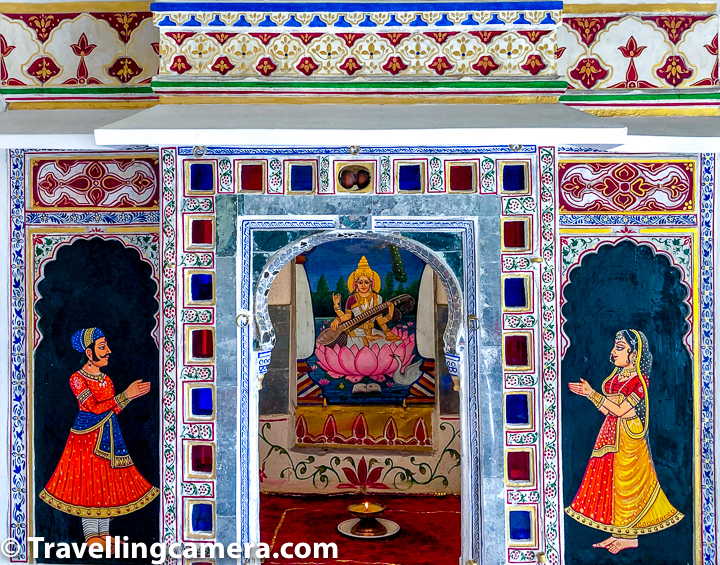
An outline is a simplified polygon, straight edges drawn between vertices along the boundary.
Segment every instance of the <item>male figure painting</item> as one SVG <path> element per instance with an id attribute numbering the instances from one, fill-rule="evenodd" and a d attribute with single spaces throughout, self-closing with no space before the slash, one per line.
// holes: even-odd
<path id="1" fill-rule="evenodd" d="M 113 543 L 109 531 L 109 519 L 139 510 L 151 502 L 160 493 L 136 469 L 123 440 L 117 417 L 130 401 L 149 393 L 150 384 L 137 379 L 123 392 L 116 394 L 112 380 L 101 371 L 108 363 L 111 351 L 102 330 L 96 327 L 77 331 L 72 337 L 72 347 L 83 355 L 84 366 L 70 377 L 70 387 L 77 400 L 79 409 L 60 460 L 45 488 L 40 494 L 40 498 L 55 509 L 81 518 L 86 542 L 103 546 Z"/>
<path id="2" fill-rule="evenodd" d="M 659 484 L 647 441 L 649 414 L 649 385 L 652 360 L 647 338 L 642 332 L 633 329 L 617 332 L 610 358 L 616 367 L 603 384 L 600 392 L 595 391 L 585 379 L 568 385 L 574 394 L 586 397 L 606 416 L 596 440 L 591 457 L 579 489 L 572 503 L 566 510 L 567 514 L 583 524 L 609 533 L 610 537 L 592 547 L 604 548 L 614 554 L 626 549 L 638 547 L 638 536 L 653 533 L 677 524 L 684 517 L 670 503 Z"/>

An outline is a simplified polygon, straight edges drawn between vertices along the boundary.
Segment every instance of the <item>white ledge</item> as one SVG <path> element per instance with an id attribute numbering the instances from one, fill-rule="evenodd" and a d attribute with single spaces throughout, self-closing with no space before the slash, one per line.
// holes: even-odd
<path id="1" fill-rule="evenodd" d="M 75 149 L 96 149 L 101 148 L 96 144 L 94 132 L 97 128 L 131 116 L 139 110 L 65 110 L 11 110 L 0 113 L 0 148 Z"/>
<path id="2" fill-rule="evenodd" d="M 626 142 L 626 127 L 558 104 L 493 105 L 443 104 L 391 105 L 344 105 L 322 104 L 268 105 L 179 105 L 161 104 L 96 130 L 96 144 L 106 146 L 124 146 L 138 144 L 156 146 L 328 147 L 365 146 L 392 146 L 407 147 L 430 146 L 479 146 L 517 144 L 532 145 L 554 145 L 585 144 L 615 146 Z"/>
<path id="3" fill-rule="evenodd" d="M 665 117 L 638 117 L 606 118 L 609 123 L 626 126 L 628 130 L 627 141 L 623 144 L 611 150 L 616 152 L 659 153 L 720 153 L 720 117 L 698 117 L 669 116 Z"/>

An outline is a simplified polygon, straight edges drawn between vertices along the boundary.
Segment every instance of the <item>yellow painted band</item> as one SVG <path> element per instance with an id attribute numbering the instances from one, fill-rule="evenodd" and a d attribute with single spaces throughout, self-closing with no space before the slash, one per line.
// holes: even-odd
<path id="1" fill-rule="evenodd" d="M 575 106 L 571 104 L 567 104 L 569 106 L 600 117 L 633 116 L 716 116 L 720 115 L 720 106 L 679 107 L 658 106 L 652 107 L 647 107 L 637 106 L 622 108 L 603 108 Z"/>
<path id="2" fill-rule="evenodd" d="M 37 102 L 12 102 L 8 103 L 8 110 L 46 110 L 69 109 L 145 109 L 153 106 L 157 104 L 157 100 L 119 100 L 115 101 L 105 100 L 99 101 L 59 101 Z"/>
<path id="3" fill-rule="evenodd" d="M 716 4 L 712 3 L 695 4 L 687 3 L 670 4 L 654 3 L 643 4 L 641 3 L 634 3 L 622 4 L 565 4 L 563 10 L 563 18 L 575 15 L 599 14 L 622 14 L 657 13 L 661 14 L 668 13 L 706 13 L 714 15 L 716 11 Z"/>
<path id="4" fill-rule="evenodd" d="M 150 6 L 151 2 L 147 1 L 115 2 L 102 1 L 100 2 L 67 2 L 45 3 L 4 3 L 0 5 L 0 13 L 5 14 L 48 14 L 102 12 L 104 11 L 113 12 L 150 12 Z"/>

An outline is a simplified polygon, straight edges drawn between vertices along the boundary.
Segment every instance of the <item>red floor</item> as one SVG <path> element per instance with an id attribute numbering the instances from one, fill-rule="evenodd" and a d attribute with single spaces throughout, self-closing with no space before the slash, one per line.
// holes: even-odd
<path id="1" fill-rule="evenodd" d="M 284 543 L 307 543 L 311 545 L 316 542 L 336 543 L 338 548 L 337 560 L 268 558 L 264 564 L 293 564 L 332 563 L 399 565 L 457 565 L 460 555 L 461 521 L 459 496 L 452 495 L 438 496 L 409 495 L 325 496 L 321 495 L 291 496 L 262 494 L 260 516 L 261 540 L 271 545 L 270 553 L 277 552 Z M 394 538 L 381 540 L 358 540 L 345 537 L 338 532 L 337 524 L 351 518 L 346 506 L 366 500 L 380 502 L 388 507 L 383 516 L 398 523 L 401 529 Z"/>

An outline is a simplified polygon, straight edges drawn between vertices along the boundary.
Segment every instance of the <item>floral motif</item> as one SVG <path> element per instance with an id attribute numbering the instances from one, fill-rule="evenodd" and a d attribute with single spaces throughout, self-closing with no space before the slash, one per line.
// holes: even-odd
<path id="1" fill-rule="evenodd" d="M 709 15 L 696 16 L 688 15 L 664 15 L 660 16 L 645 16 L 641 18 L 646 21 L 652 21 L 661 29 L 667 33 L 668 37 L 672 43 L 677 45 L 683 35 L 694 23 L 708 19 Z"/>
<path id="2" fill-rule="evenodd" d="M 84 57 L 92 53 L 98 45 L 89 43 L 85 34 L 86 33 L 82 33 L 76 44 L 72 44 L 71 48 L 76 56 L 80 57 L 80 61 L 77 69 L 75 78 L 70 78 L 62 83 L 66 85 L 103 84 L 99 79 L 93 77 L 89 77 L 87 67 L 84 61 Z"/>
<path id="3" fill-rule="evenodd" d="M 52 31 L 63 21 L 67 19 L 73 19 L 80 15 L 79 13 L 49 14 L 20 14 L 4 13 L 3 15 L 11 19 L 19 19 L 26 23 L 36 34 L 37 39 L 43 44 L 47 41 Z"/>
<path id="4" fill-rule="evenodd" d="M 657 76 L 664 80 L 673 87 L 680 85 L 683 81 L 689 78 L 693 75 L 693 71 L 686 66 L 683 58 L 678 55 L 671 55 L 666 59 L 664 63 L 656 72 Z"/>
<path id="5" fill-rule="evenodd" d="M 717 86 L 719 81 L 718 78 L 718 34 L 716 34 L 710 44 L 704 45 L 705 49 L 712 55 L 714 56 L 714 65 L 709 78 L 703 79 L 693 84 L 692 86 Z"/>
<path id="6" fill-rule="evenodd" d="M 442 31 L 444 32 L 427 32 L 423 34 L 431 38 L 440 45 L 444 44 L 449 38 L 457 34 L 459 32 L 448 32 Z"/>
<path id="7" fill-rule="evenodd" d="M 517 33 L 527 38 L 532 44 L 536 44 L 541 38 L 552 32 L 549 30 L 522 30 Z"/>
<path id="8" fill-rule="evenodd" d="M 228 40 L 238 35 L 237 33 L 221 32 L 210 32 L 206 34 L 211 37 L 217 41 L 220 45 L 224 45 Z"/>
<path id="9" fill-rule="evenodd" d="M 322 36 L 322 33 L 315 33 L 303 32 L 301 33 L 292 33 L 291 35 L 300 39 L 303 45 L 307 45 L 312 41 L 317 38 Z"/>
<path id="10" fill-rule="evenodd" d="M 346 47 L 352 47 L 356 41 L 364 35 L 360 33 L 339 33 L 338 35 L 345 43 Z"/>
<path id="11" fill-rule="evenodd" d="M 548 66 L 545 63 L 540 55 L 534 54 L 530 54 L 525 63 L 520 67 L 527 71 L 531 74 L 536 75 Z"/>
<path id="12" fill-rule="evenodd" d="M 128 83 L 133 78 L 141 74 L 143 70 L 131 57 L 119 57 L 108 70 L 108 74 L 116 78 L 123 83 Z"/>
<path id="13" fill-rule="evenodd" d="M 182 45 L 185 40 L 192 37 L 196 35 L 195 32 L 180 32 L 174 31 L 167 34 L 165 34 L 169 37 L 179 46 Z"/>
<path id="14" fill-rule="evenodd" d="M 176 73 L 182 74 L 188 71 L 192 66 L 188 62 L 184 55 L 177 55 L 174 59 L 172 64 L 169 69 Z"/>
<path id="15" fill-rule="evenodd" d="M 122 42 L 126 44 L 128 43 L 133 32 L 145 19 L 153 17 L 151 12 L 126 12 L 122 13 L 91 13 L 92 16 L 105 21 L 117 32 Z"/>
<path id="16" fill-rule="evenodd" d="M 391 33 L 379 33 L 378 36 L 388 40 L 393 47 L 395 47 L 404 39 L 410 36 L 410 33 L 393 32 Z"/>
<path id="17" fill-rule="evenodd" d="M 478 60 L 471 68 L 479 72 L 484 76 L 486 76 L 491 72 L 499 68 L 499 65 L 495 61 L 492 56 L 488 55 L 482 55 Z"/>
<path id="18" fill-rule="evenodd" d="M 668 162 L 639 160 L 634 162 L 616 161 L 563 161 L 558 164 L 559 186 L 559 203 L 561 211 L 565 213 L 588 212 L 613 212 L 658 213 L 678 212 L 693 209 L 692 200 L 694 189 L 695 162 L 691 160 Z"/>
<path id="19" fill-rule="evenodd" d="M 49 57 L 40 57 L 33 62 L 27 69 L 28 74 L 35 76 L 42 84 L 44 84 L 53 77 L 58 75 L 61 71 L 53 59 Z"/>
<path id="20" fill-rule="evenodd" d="M 211 70 L 219 73 L 224 76 L 231 70 L 236 66 L 229 61 L 228 57 L 222 56 L 217 58 L 213 65 L 212 64 Z"/>
<path id="21" fill-rule="evenodd" d="M 432 69 L 439 75 L 443 75 L 447 71 L 452 69 L 453 65 L 449 63 L 446 57 L 442 56 L 437 58 L 428 66 Z"/>
<path id="22" fill-rule="evenodd" d="M 342 470 L 348 482 L 337 484 L 337 489 L 357 489 L 361 488 L 382 489 L 389 489 L 390 487 L 379 481 L 384 467 L 380 466 L 374 467 L 379 462 L 375 459 L 371 459 L 369 467 L 363 455 L 356 467 L 353 458 L 346 458 L 351 463 L 352 467 L 343 467 Z"/>
<path id="23" fill-rule="evenodd" d="M 563 19 L 563 23 L 567 24 L 574 30 L 578 32 L 583 43 L 588 46 L 595 42 L 598 33 L 606 27 L 611 22 L 619 20 L 619 17 L 572 17 Z"/>
<path id="24" fill-rule="evenodd" d="M 382 66 L 383 69 L 389 72 L 393 75 L 396 75 L 401 72 L 408 68 L 408 67 L 401 58 L 397 56 L 394 56 L 389 58 L 385 65 Z"/>
<path id="25" fill-rule="evenodd" d="M 635 64 L 634 59 L 640 55 L 646 48 L 646 46 L 639 46 L 632 35 L 625 46 L 618 47 L 623 57 L 631 59 L 626 74 L 625 81 L 613 85 L 608 88 L 634 89 L 635 88 L 655 88 L 655 85 L 647 81 L 639 80 L 639 76 Z"/>
<path id="26" fill-rule="evenodd" d="M 344 71 L 349 75 L 353 75 L 356 72 L 362 68 L 362 67 L 354 57 L 348 57 L 339 68 Z"/>
<path id="27" fill-rule="evenodd" d="M 599 81 L 603 79 L 608 75 L 608 71 L 602 67 L 599 61 L 593 57 L 581 59 L 576 66 L 576 67 L 569 72 L 570 76 L 579 81 L 585 88 L 590 89 Z"/>
<path id="28" fill-rule="evenodd" d="M 492 31 L 484 30 L 482 31 L 473 31 L 469 32 L 470 35 L 478 37 L 485 45 L 489 44 L 495 38 L 503 34 L 503 31 Z"/>
<path id="29" fill-rule="evenodd" d="M 268 76 L 274 72 L 277 68 L 277 66 L 269 57 L 263 57 L 259 62 L 256 68 L 263 76 Z"/>
<path id="30" fill-rule="evenodd" d="M 0 84 L 11 84 L 12 79 L 9 80 L 9 76 L 7 70 L 4 59 L 16 48 L 16 46 L 10 45 L 7 42 L 4 36 L 0 33 Z M 15 84 L 19 83 L 20 85 L 24 84 L 15 79 L 16 83 Z"/>
<path id="31" fill-rule="evenodd" d="M 319 67 L 311 57 L 305 57 L 300 60 L 296 68 L 301 71 L 304 75 L 309 76 L 315 72 Z"/>

